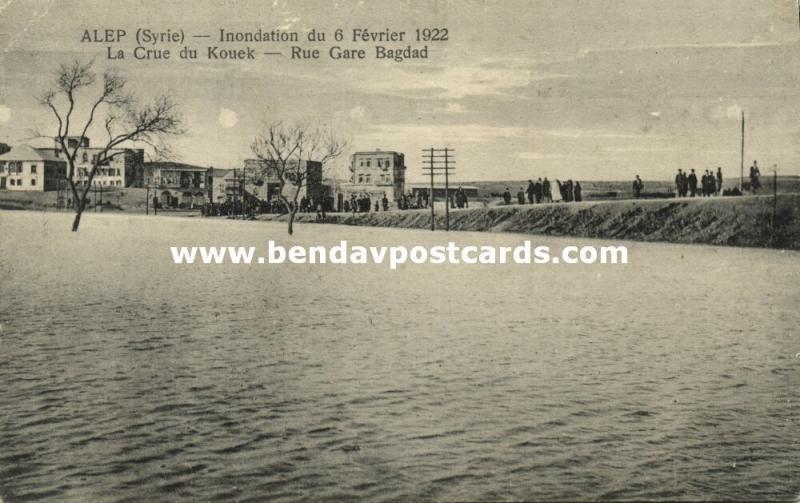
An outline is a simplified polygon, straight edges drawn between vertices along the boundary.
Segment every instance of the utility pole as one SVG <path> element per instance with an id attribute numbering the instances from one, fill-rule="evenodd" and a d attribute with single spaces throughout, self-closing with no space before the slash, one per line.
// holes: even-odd
<path id="1" fill-rule="evenodd" d="M 150 216 L 149 215 L 149 209 L 150 195 L 149 197 L 150 191 L 150 187 L 149 182 L 146 186 L 146 215 Z"/>
<path id="2" fill-rule="evenodd" d="M 435 226 L 434 222 L 435 218 L 434 209 L 434 176 L 444 174 L 445 178 L 445 188 L 446 230 L 449 230 L 449 176 L 450 172 L 455 170 L 454 150 L 447 148 L 436 148 L 432 147 L 429 149 L 423 149 L 423 171 L 427 171 L 430 175 L 431 183 L 431 193 L 430 197 L 431 205 L 431 230 L 435 230 Z"/>
<path id="3" fill-rule="evenodd" d="M 430 193 L 429 195 L 431 211 L 431 230 L 435 232 L 435 219 L 434 196 L 434 170 L 430 168 Z M 430 166 L 433 167 L 434 157 L 434 150 L 432 147 L 430 150 Z"/>
<path id="4" fill-rule="evenodd" d="M 445 177 L 445 194 L 446 216 L 446 230 L 450 231 L 449 220 L 450 199 L 449 192 L 449 176 L 448 153 L 448 148 L 444 148 L 444 159 L 445 167 L 444 171 Z"/>
<path id="5" fill-rule="evenodd" d="M 740 180 L 739 189 L 740 193 L 743 192 L 744 168 L 744 159 L 745 137 L 745 120 L 744 113 L 742 110 L 741 117 L 741 145 L 740 168 Z"/>

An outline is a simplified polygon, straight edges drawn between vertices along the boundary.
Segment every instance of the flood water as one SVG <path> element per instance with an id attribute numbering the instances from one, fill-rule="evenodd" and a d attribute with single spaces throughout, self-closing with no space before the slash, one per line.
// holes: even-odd
<path id="1" fill-rule="evenodd" d="M 385 266 L 272 265 L 177 266 L 170 261 L 169 245 L 264 245 L 270 237 L 286 244 L 334 244 L 344 238 L 354 244 L 442 244 L 449 237 L 462 244 L 519 244 L 523 235 L 451 233 L 298 224 L 293 240 L 287 239 L 283 224 L 137 216 L 85 215 L 79 234 L 69 233 L 69 215 L 0 211 L 0 497 L 7 502 L 41 499 L 73 501 L 307 499 L 425 500 L 552 499 L 788 500 L 800 494 L 800 291 L 800 253 L 662 244 L 630 244 L 628 266 L 414 266 L 392 271 Z M 599 242 L 542 237 L 534 241 L 555 247 Z"/>

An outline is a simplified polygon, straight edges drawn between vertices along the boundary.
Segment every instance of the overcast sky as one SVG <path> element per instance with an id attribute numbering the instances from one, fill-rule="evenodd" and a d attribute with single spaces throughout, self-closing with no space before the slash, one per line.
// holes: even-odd
<path id="1" fill-rule="evenodd" d="M 143 97 L 168 89 L 178 96 L 190 134 L 174 144 L 183 162 L 226 168 L 238 167 L 249 155 L 249 144 L 263 123 L 282 119 L 320 122 L 352 140 L 353 151 L 378 148 L 405 152 L 409 180 L 420 180 L 420 149 L 444 145 L 458 150 L 458 180 L 524 179 L 541 176 L 586 180 L 631 179 L 636 172 L 646 179 L 669 179 L 677 168 L 705 169 L 720 166 L 732 176 L 739 174 L 740 111 L 747 117 L 746 161 L 800 175 L 800 35 L 797 0 L 613 0 L 372 2 L 276 1 L 167 2 L 153 1 L 106 2 L 61 0 L 0 0 L 0 142 L 19 143 L 31 127 L 53 130 L 54 124 L 33 97 L 49 86 L 57 63 L 96 56 L 98 67 L 116 66 L 129 77 L 132 90 Z M 274 28 L 304 32 L 312 28 L 329 31 L 329 41 L 319 47 L 326 52 L 333 30 L 358 28 L 412 30 L 425 26 L 449 28 L 449 42 L 430 45 L 429 60 L 400 62 L 289 61 L 287 45 L 259 44 L 259 50 L 283 50 L 284 56 L 264 57 L 254 62 L 170 62 L 106 61 L 104 44 L 80 44 L 84 28 L 185 29 L 186 35 Z M 186 40 L 202 50 L 214 38 Z M 129 38 L 121 47 L 131 49 L 137 44 Z"/>

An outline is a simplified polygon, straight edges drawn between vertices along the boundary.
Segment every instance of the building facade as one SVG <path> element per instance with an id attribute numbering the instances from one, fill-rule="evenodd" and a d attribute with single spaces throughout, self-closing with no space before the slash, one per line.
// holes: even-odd
<path id="1" fill-rule="evenodd" d="M 255 159 L 246 159 L 242 169 L 231 170 L 226 176 L 228 183 L 228 190 L 231 195 L 242 179 L 244 182 L 244 190 L 261 200 L 270 202 L 280 194 L 280 184 L 275 163 L 270 161 Z M 307 198 L 315 202 L 321 201 L 326 194 L 322 174 L 322 164 L 317 161 L 302 161 L 290 160 L 288 172 L 298 171 L 297 163 L 300 163 L 299 172 L 305 172 L 305 181 L 300 190 L 298 199 Z M 297 186 L 288 181 L 284 189 L 284 196 L 291 201 Z"/>
<path id="2" fill-rule="evenodd" d="M 378 150 L 357 152 L 352 155 L 350 165 L 351 176 L 350 183 L 339 185 L 339 190 L 347 199 L 352 194 L 367 194 L 374 200 L 382 199 L 384 193 L 390 201 L 398 202 L 405 189 L 405 171 L 404 154 L 393 151 Z"/>
<path id="3" fill-rule="evenodd" d="M 207 180 L 210 169 L 205 167 L 173 162 L 152 162 L 143 164 L 141 174 L 137 175 L 136 186 L 147 187 L 154 191 L 161 207 L 166 208 L 175 208 L 188 209 L 200 207 L 208 201 Z"/>
<path id="4" fill-rule="evenodd" d="M 8 153 L 0 155 L 0 190 L 29 191 L 43 191 L 58 190 L 60 181 L 66 177 L 66 163 L 47 152 L 43 152 L 26 145 L 12 148 Z"/>
<path id="5" fill-rule="evenodd" d="M 133 185 L 137 173 L 144 161 L 144 149 L 112 149 L 106 154 L 112 158 L 107 162 L 99 166 L 92 182 L 92 186 L 119 187 L 125 187 Z M 75 172 L 73 178 L 77 184 L 82 185 L 88 183 L 88 179 L 96 158 L 104 150 L 100 148 L 94 148 L 90 146 L 90 139 L 86 137 L 68 137 L 66 143 L 70 153 L 77 147 L 75 159 Z M 62 151 L 61 145 L 56 141 L 53 152 L 56 157 L 66 161 L 68 153 Z"/>

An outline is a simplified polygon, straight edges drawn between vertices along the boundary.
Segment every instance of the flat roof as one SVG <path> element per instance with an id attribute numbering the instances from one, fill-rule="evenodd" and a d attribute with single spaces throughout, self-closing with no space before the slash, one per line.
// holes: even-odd
<path id="1" fill-rule="evenodd" d="M 383 154 L 387 154 L 404 155 L 400 152 L 389 150 L 375 150 L 373 151 L 361 151 L 355 152 L 352 154 L 353 156 L 358 155 L 364 155 Z"/>

